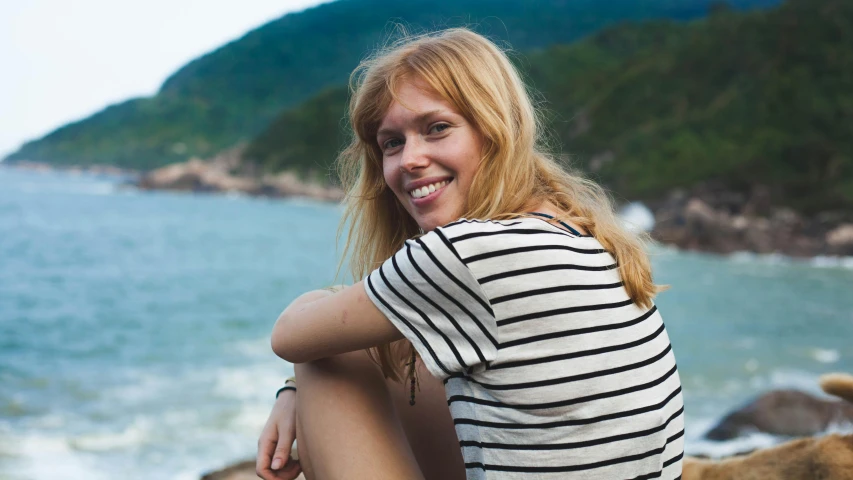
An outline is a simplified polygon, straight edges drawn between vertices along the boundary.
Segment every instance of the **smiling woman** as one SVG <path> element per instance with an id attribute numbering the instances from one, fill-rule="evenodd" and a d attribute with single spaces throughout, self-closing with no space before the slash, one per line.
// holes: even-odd
<path id="1" fill-rule="evenodd" d="M 259 440 L 258 474 L 265 479 L 293 479 L 302 469 L 308 478 L 469 479 L 544 478 L 680 478 L 683 446 L 683 401 L 674 357 L 662 318 L 652 300 L 657 291 L 641 239 L 620 227 L 607 196 L 596 184 L 564 171 L 540 148 L 537 115 L 521 81 L 505 54 L 488 40 L 468 30 L 455 29 L 406 40 L 362 64 L 353 76 L 350 121 L 356 135 L 338 160 L 348 195 L 343 223 L 350 222 L 347 249 L 356 284 L 331 291 L 307 292 L 284 310 L 272 330 L 272 348 L 279 356 L 294 363 L 299 393 L 283 391 Z M 298 439 L 299 461 L 285 462 L 295 435 Z M 409 399 L 393 382 L 410 379 Z"/>

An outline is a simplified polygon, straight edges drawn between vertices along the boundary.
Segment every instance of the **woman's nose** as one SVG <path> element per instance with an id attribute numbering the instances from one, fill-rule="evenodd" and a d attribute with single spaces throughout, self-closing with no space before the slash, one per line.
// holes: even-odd
<path id="1" fill-rule="evenodd" d="M 402 152 L 401 163 L 401 168 L 410 171 L 425 167 L 429 165 L 428 145 L 422 139 L 415 135 L 414 138 L 407 139 Z"/>

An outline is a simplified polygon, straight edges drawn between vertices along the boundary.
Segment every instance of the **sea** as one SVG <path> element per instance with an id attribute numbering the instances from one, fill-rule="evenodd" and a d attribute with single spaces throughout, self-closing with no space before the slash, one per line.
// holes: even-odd
<path id="1" fill-rule="evenodd" d="M 255 456 L 257 438 L 272 405 L 274 392 L 294 369 L 271 352 L 268 335 L 279 312 L 304 291 L 348 281 L 345 264 L 338 275 L 342 243 L 335 237 L 342 211 L 338 205 L 298 199 L 278 200 L 240 196 L 138 191 L 123 178 L 0 168 L 0 480 L 68 479 L 197 480 L 202 474 Z M 671 286 L 656 299 L 670 335 L 684 387 L 687 453 L 719 456 L 779 442 L 780 438 L 759 434 L 728 442 L 703 441 L 703 434 L 728 411 L 771 388 L 796 388 L 821 396 L 816 378 L 829 371 L 853 372 L 853 259 L 825 257 L 803 259 L 745 253 L 723 256 L 682 251 L 661 245 L 650 248 L 656 282 Z M 850 425 L 836 425 L 830 430 L 853 431 Z"/>

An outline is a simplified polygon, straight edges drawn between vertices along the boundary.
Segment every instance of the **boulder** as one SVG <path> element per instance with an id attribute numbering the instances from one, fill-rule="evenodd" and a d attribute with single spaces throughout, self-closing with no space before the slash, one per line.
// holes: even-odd
<path id="1" fill-rule="evenodd" d="M 839 255 L 853 255 L 853 224 L 842 224 L 833 229 L 826 234 L 826 242 L 832 253 Z"/>
<path id="2" fill-rule="evenodd" d="M 729 440 L 753 432 L 761 432 L 775 435 L 796 437 L 814 435 L 826 431 L 830 425 L 845 422 L 853 422 L 853 404 L 843 401 L 821 399 L 807 393 L 795 390 L 775 390 L 762 395 L 745 406 L 729 414 L 705 435 L 708 440 Z"/>
<path id="3" fill-rule="evenodd" d="M 684 480 L 853 480 L 853 435 L 841 435 L 836 434 L 818 438 L 807 438 L 795 440 L 770 448 L 756 451 L 748 455 L 735 457 L 719 461 L 704 460 L 688 457 L 684 459 L 682 476 Z"/>
<path id="4" fill-rule="evenodd" d="M 820 377 L 821 388 L 827 393 L 839 397 L 843 400 L 822 399 L 798 390 L 776 390 L 763 394 L 743 407 L 729 414 L 706 434 L 706 438 L 712 440 L 729 440 L 754 431 L 783 436 L 804 436 L 815 435 L 826 431 L 831 426 L 839 424 L 853 424 L 853 376 L 845 374 L 828 374 Z"/>

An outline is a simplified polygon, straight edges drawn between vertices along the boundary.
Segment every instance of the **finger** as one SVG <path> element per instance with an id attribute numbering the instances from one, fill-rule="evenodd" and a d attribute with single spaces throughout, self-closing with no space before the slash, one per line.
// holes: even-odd
<path id="1" fill-rule="evenodd" d="M 279 439 L 272 457 L 271 470 L 277 470 L 285 466 L 290 457 L 291 450 L 293 443 L 293 435 L 282 434 Z"/>
<path id="2" fill-rule="evenodd" d="M 282 469 L 277 471 L 276 473 L 279 479 L 284 480 L 294 480 L 299 476 L 302 471 L 300 463 L 296 460 L 291 459 Z"/>
<path id="3" fill-rule="evenodd" d="M 256 472 L 259 477 L 265 480 L 295 480 L 302 472 L 301 466 L 297 460 L 290 459 L 286 465 L 278 470 L 272 470 L 268 469 L 265 471 Z"/>
<path id="4" fill-rule="evenodd" d="M 258 454 L 256 460 L 256 471 L 257 475 L 265 480 L 275 480 L 275 476 L 270 468 L 275 446 L 277 443 L 277 433 L 274 429 L 268 430 L 265 429 L 260 436 L 258 444 Z"/>

